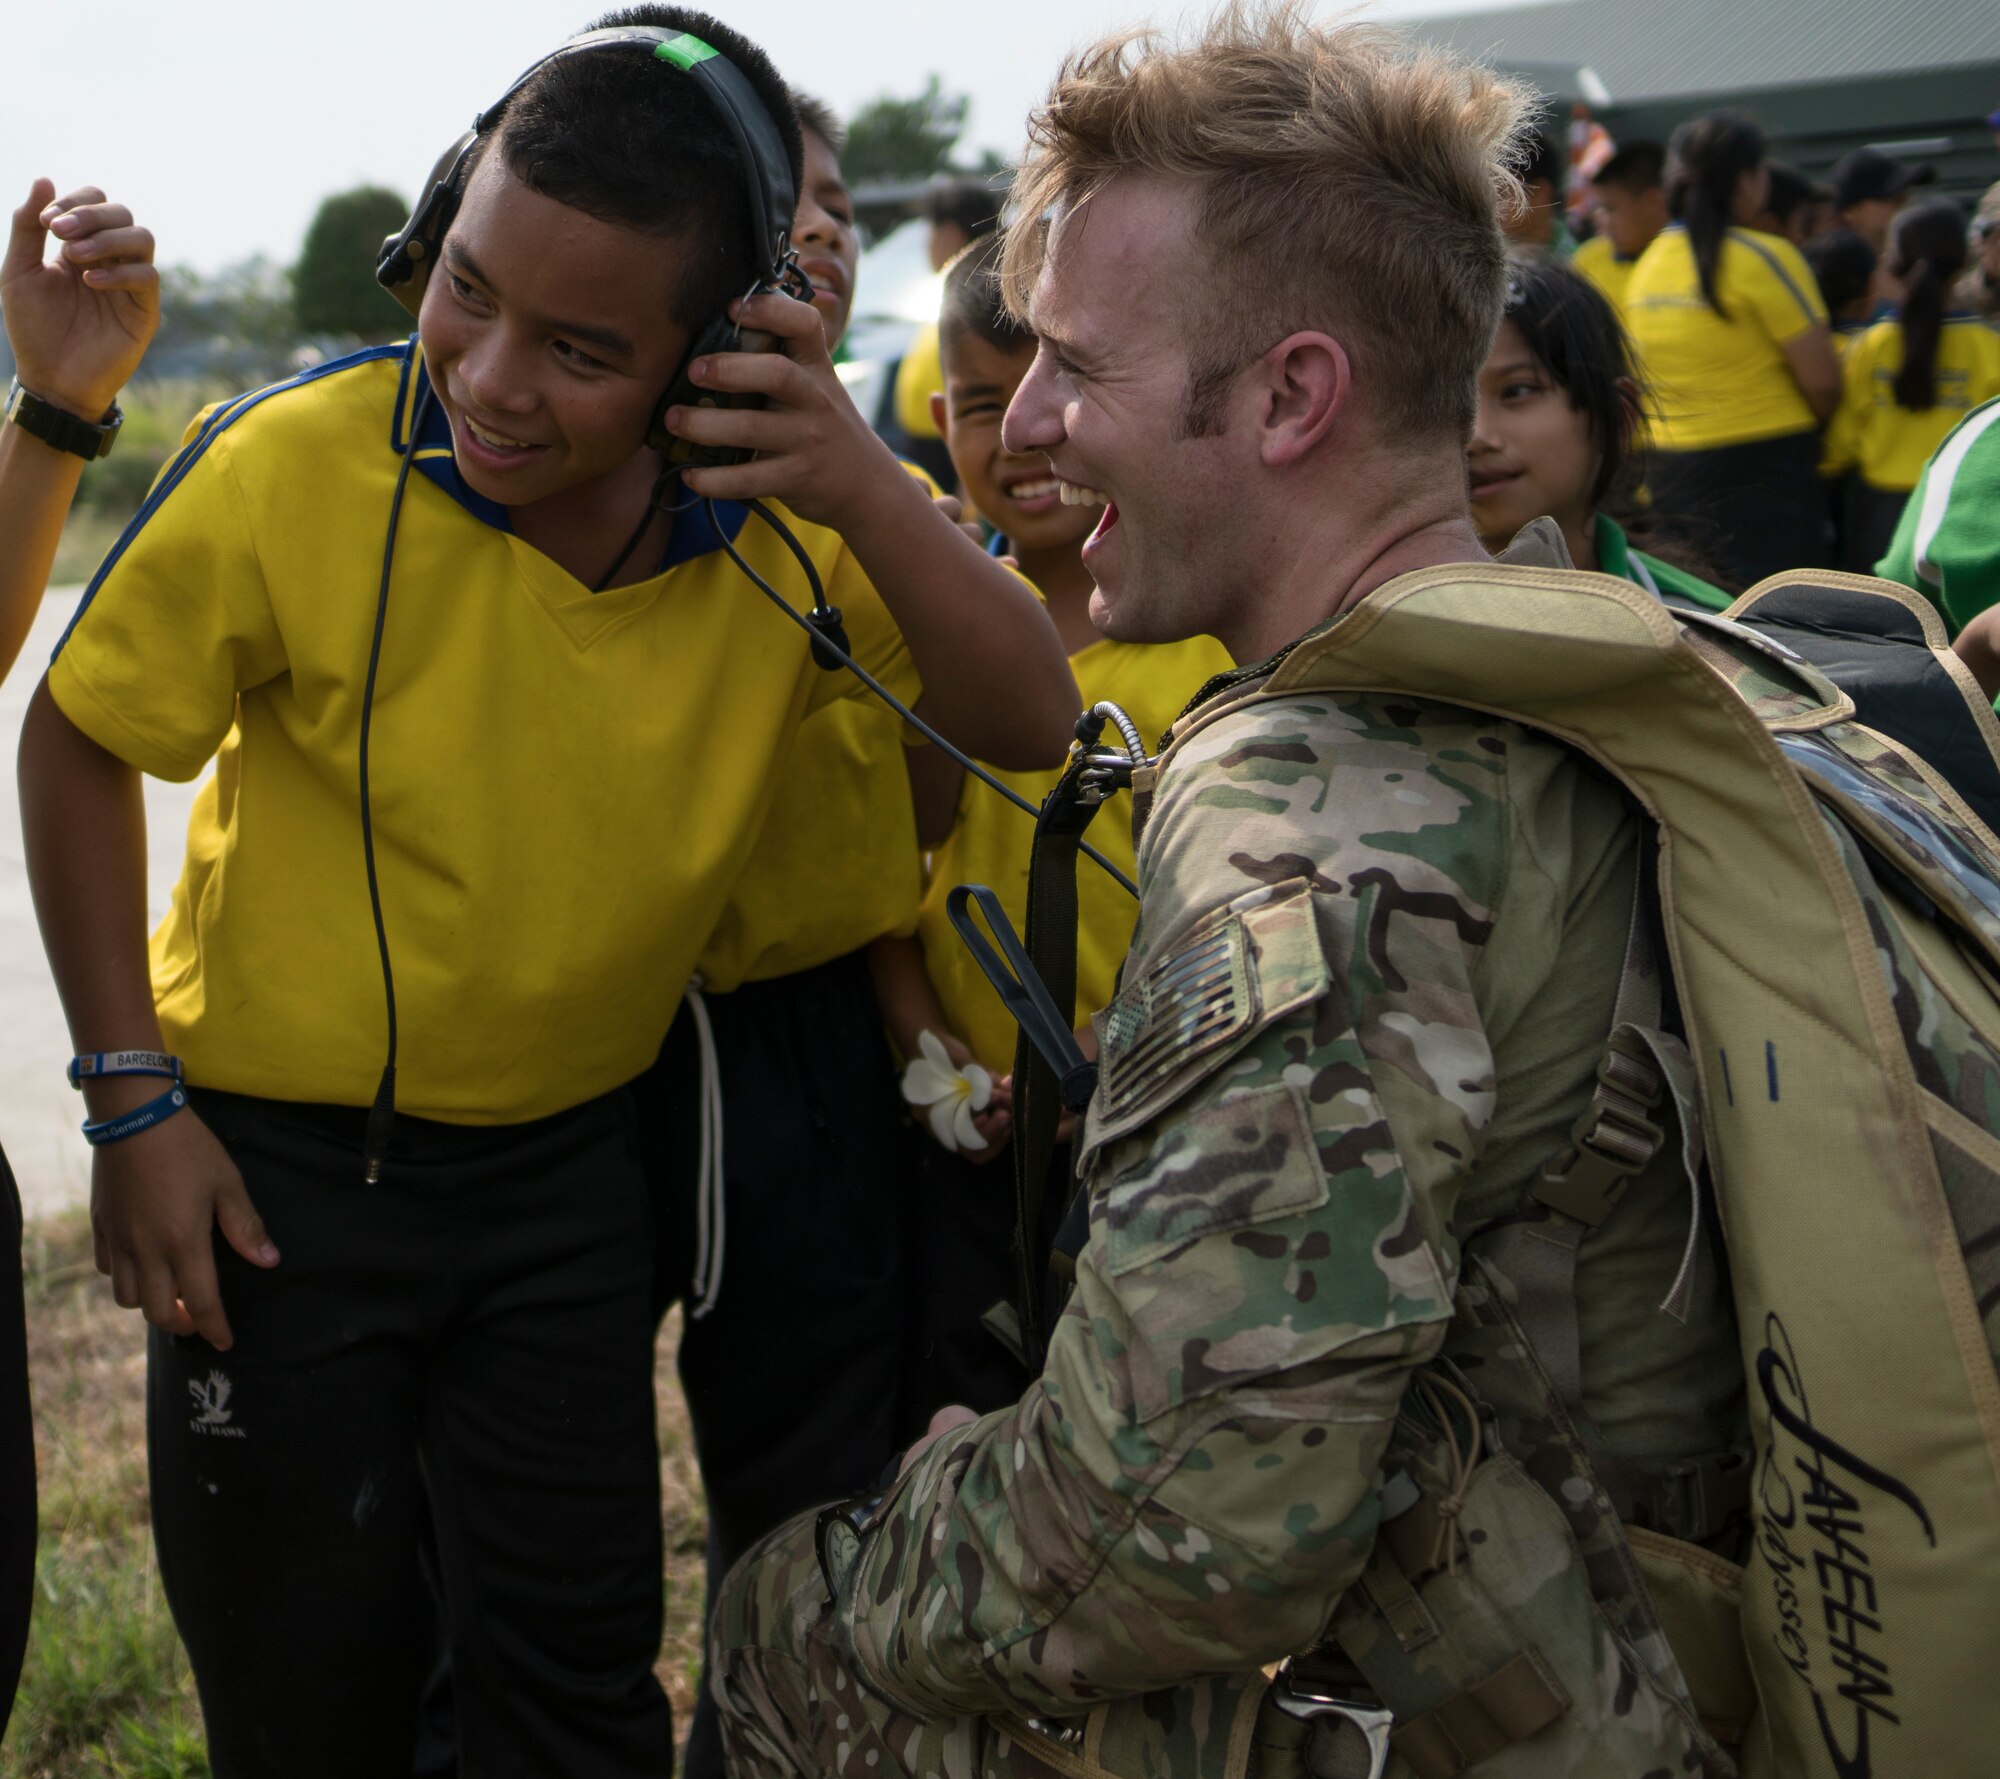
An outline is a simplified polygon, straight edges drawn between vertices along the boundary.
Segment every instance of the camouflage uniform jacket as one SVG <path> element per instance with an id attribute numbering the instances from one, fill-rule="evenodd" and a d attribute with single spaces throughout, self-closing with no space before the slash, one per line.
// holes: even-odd
<path id="1" fill-rule="evenodd" d="M 1142 910 L 1118 998 L 1100 1019 L 1102 1077 L 1084 1134 L 1090 1232 L 1043 1372 L 1020 1402 L 935 1443 L 901 1481 L 834 1616 L 834 1643 L 862 1681 L 918 1717 L 1018 1711 L 1051 1714 L 1259 1665 L 1311 1644 L 1368 1557 L 1379 1515 L 1378 1467 L 1406 1383 L 1445 1338 L 1465 1229 L 1508 1212 L 1581 1111 L 1608 1026 L 1634 887 L 1636 827 L 1614 788 L 1570 751 L 1506 721 L 1411 699 L 1306 692 L 1239 703 L 1244 674 L 1183 723 L 1155 773 L 1138 855 Z M 1584 1384 L 1627 1449 L 1706 1449 L 1696 1375 L 1715 1364 L 1714 1320 L 1665 1327 L 1643 1353 L 1615 1324 L 1651 1310 L 1678 1257 L 1686 1221 L 1671 1205 L 1614 1219 L 1583 1332 L 1617 1358 Z M 1650 1410 L 1630 1407 L 1634 1376 L 1660 1379 Z M 1738 1379 L 1724 1324 L 1721 1374 Z"/>

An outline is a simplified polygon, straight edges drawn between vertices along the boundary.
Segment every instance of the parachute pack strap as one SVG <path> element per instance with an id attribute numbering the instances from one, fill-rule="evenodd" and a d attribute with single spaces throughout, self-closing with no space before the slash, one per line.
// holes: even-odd
<path id="1" fill-rule="evenodd" d="M 1551 1213 L 1506 1226 L 1489 1252 L 1519 1293 L 1516 1311 L 1571 1418 L 1582 1419 L 1581 1361 L 1574 1276 L 1580 1243 L 1612 1215 L 1633 1178 L 1652 1164 L 1668 1140 L 1659 1115 L 1667 1105 L 1682 1137 L 1679 1159 L 1688 1190 L 1688 1233 L 1676 1276 L 1660 1309 L 1684 1321 L 1703 1229 L 1702 1136 L 1696 1070 L 1684 1042 L 1663 1028 L 1662 946 L 1649 845 L 1642 850 L 1610 1033 L 1599 1063 L 1591 1098 L 1573 1127 L 1564 1150 L 1541 1170 L 1528 1190 L 1532 1205 Z"/>
<path id="2" fill-rule="evenodd" d="M 1634 894 L 1610 1031 L 1591 1098 L 1573 1128 L 1567 1149 L 1544 1167 L 1531 1193 L 1536 1200 L 1593 1229 L 1607 1219 L 1632 1176 L 1649 1165 L 1665 1140 L 1653 1117 L 1668 1083 L 1656 1056 L 1663 999 L 1647 870 L 1642 859 Z"/>
<path id="3" fill-rule="evenodd" d="M 1454 1779 L 1542 1731 L 1570 1710 L 1571 1698 L 1546 1660 L 1531 1646 L 1522 1650 L 1488 1676 L 1394 1730 L 1391 1745 L 1418 1779 Z"/>

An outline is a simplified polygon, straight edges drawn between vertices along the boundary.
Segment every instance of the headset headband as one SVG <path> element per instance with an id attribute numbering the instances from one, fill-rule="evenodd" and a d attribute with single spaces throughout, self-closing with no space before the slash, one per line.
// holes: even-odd
<path id="1" fill-rule="evenodd" d="M 783 135 L 750 81 L 727 57 L 693 35 L 647 26 L 618 26 L 589 31 L 570 39 L 529 66 L 436 163 L 412 216 L 401 232 L 386 239 L 378 256 L 377 279 L 413 316 L 418 310 L 430 267 L 459 204 L 472 151 L 489 135 L 521 88 L 546 66 L 569 56 L 607 46 L 630 46 L 683 71 L 707 95 L 727 127 L 743 168 L 755 248 L 775 278 L 786 258 L 797 193 Z"/>

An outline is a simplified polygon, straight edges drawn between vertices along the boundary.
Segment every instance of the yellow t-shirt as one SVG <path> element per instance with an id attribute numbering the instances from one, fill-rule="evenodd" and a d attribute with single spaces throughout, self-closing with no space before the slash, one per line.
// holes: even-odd
<path id="1" fill-rule="evenodd" d="M 900 717 L 878 699 L 846 698 L 807 717 L 793 743 L 757 841 L 697 965 L 703 987 L 714 993 L 807 970 L 853 952 L 880 936 L 913 934 L 923 876 L 904 748 L 912 738 Z M 905 461 L 903 467 L 935 500 L 941 491 L 926 471 Z"/>
<path id="2" fill-rule="evenodd" d="M 1811 271 L 1795 247 L 1780 237 L 1740 228 L 1729 229 L 1717 264 L 1717 294 L 1727 314 L 1718 315 L 1702 294 L 1689 236 L 1676 224 L 1663 231 L 1638 259 L 1627 287 L 1624 314 L 1655 402 L 1650 441 L 1658 449 L 1683 451 L 1707 449 L 1816 430 L 1817 421 L 1792 375 L 1782 347 L 1828 320 Z"/>
<path id="3" fill-rule="evenodd" d="M 645 1069 L 753 841 L 802 718 L 860 685 L 812 665 L 805 636 L 736 571 L 698 509 L 680 516 L 663 573 L 596 595 L 511 531 L 505 514 L 458 480 L 442 410 L 428 405 L 401 514 L 369 748 L 374 840 L 401 1027 L 397 1104 L 409 1114 L 474 1125 L 543 1117 L 613 1088 Z M 99 744 L 153 775 L 186 781 L 221 751 L 191 816 L 186 867 L 151 951 L 164 1038 L 195 1084 L 269 1097 L 365 1106 L 372 1099 L 386 1049 L 384 1005 L 360 842 L 357 741 L 390 498 L 424 374 L 413 345 L 372 349 L 227 405 L 197 426 L 97 575 L 49 673 L 62 711 Z M 862 662 L 905 698 L 916 692 L 905 646 L 880 599 L 834 532 L 792 519 Z M 768 527 L 723 507 L 738 549 L 773 586 L 804 607 L 798 567 Z"/>
<path id="4" fill-rule="evenodd" d="M 939 329 L 936 323 L 927 323 L 918 329 L 898 367 L 894 392 L 896 420 L 911 438 L 934 439 L 940 436 L 931 414 L 930 397 L 944 392 Z"/>
<path id="5" fill-rule="evenodd" d="M 922 889 L 920 854 L 904 753 L 903 721 L 879 701 L 846 699 L 805 719 L 787 758 L 757 841 L 698 962 L 703 988 L 717 992 L 802 971 L 851 953 L 880 936 L 913 932 Z"/>
<path id="6" fill-rule="evenodd" d="M 962 789 L 957 825 L 933 855 L 918 927 L 929 978 L 953 1031 L 988 1069 L 1001 1076 L 1012 1070 L 1017 1027 L 947 918 L 946 899 L 959 883 L 984 883 L 995 891 L 1018 932 L 1023 932 L 1034 821 L 969 776 Z M 1127 711 L 1150 748 L 1207 680 L 1234 665 L 1219 642 L 1203 637 L 1172 644 L 1133 644 L 1105 639 L 1069 658 L 1085 708 L 1108 699 Z M 1109 1003 L 1131 936 L 1138 904 L 1090 860 L 1078 860 L 1077 996 L 1072 1025 Z M 1090 825 L 1085 840 L 1131 876 L 1136 860 L 1128 822 L 1108 814 Z M 1059 771 L 995 774 L 1038 806 L 1059 777 Z"/>
<path id="7" fill-rule="evenodd" d="M 1892 384 L 1903 363 L 1903 333 L 1900 321 L 1884 320 L 1857 336 L 1844 356 L 1842 402 L 1831 422 L 1821 470 L 1832 475 L 1853 469 L 1872 487 L 1899 494 L 1914 489 L 1930 457 L 1968 411 L 2000 393 L 2000 336 L 1975 317 L 1948 317 L 1939 336 L 1933 405 L 1918 412 L 1899 406 Z"/>
<path id="8" fill-rule="evenodd" d="M 1638 258 L 1627 259 L 1618 255 L 1607 237 L 1596 236 L 1580 244 L 1571 258 L 1572 267 L 1598 289 L 1622 319 L 1628 289 Z"/>

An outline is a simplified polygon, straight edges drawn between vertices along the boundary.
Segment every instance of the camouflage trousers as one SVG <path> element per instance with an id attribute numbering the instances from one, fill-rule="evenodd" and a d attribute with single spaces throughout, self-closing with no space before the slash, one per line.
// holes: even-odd
<path id="1" fill-rule="evenodd" d="M 1202 1682 L 1101 1709 L 1058 1740 L 1007 1717 L 964 1716 L 926 1719 L 901 1709 L 856 1678 L 832 1633 L 832 1613 L 815 1553 L 813 1513 L 784 1525 L 753 1548 L 728 1575 L 716 1602 L 711 1633 L 710 1672 L 732 1779 L 1076 1779 L 1102 1773 L 1128 1779 L 1240 1779 L 1253 1762 L 1260 1776 L 1303 1773 L 1304 1726 L 1259 1707 L 1266 1686 L 1262 1673 Z"/>
<path id="2" fill-rule="evenodd" d="M 815 1554 L 815 1514 L 807 1513 L 767 1536 L 732 1569 L 714 1606 L 709 1673 L 721 1716 L 729 1773 L 736 1779 L 815 1779 L 819 1776 L 894 1779 L 901 1775 L 941 1775 L 948 1779 L 975 1779 L 994 1771 L 990 1746 L 1000 1735 L 985 1719 L 970 1717 L 929 1721 L 908 1715 L 856 1680 L 831 1636 L 832 1609 Z"/>

